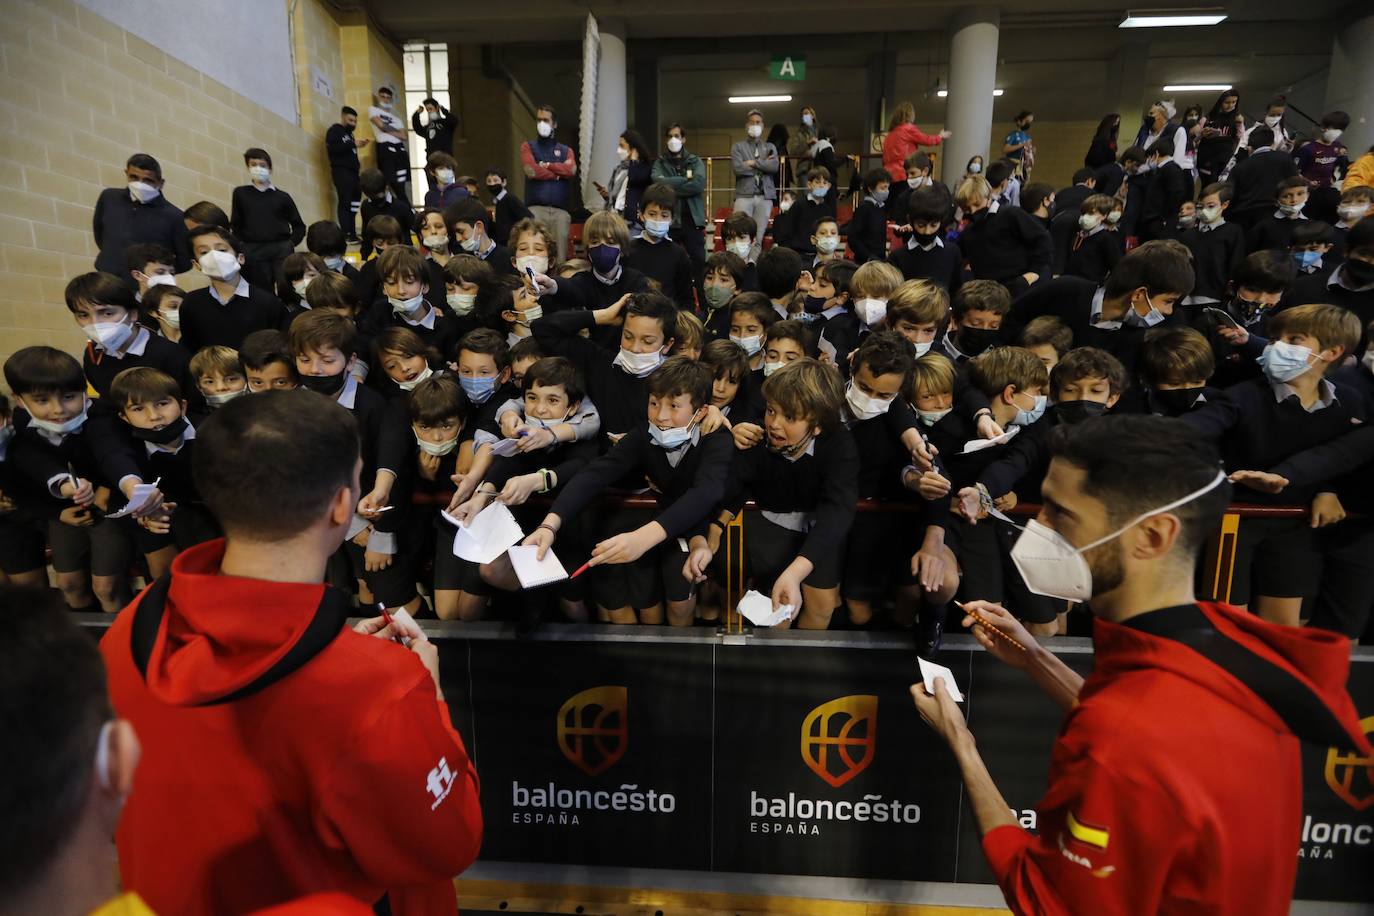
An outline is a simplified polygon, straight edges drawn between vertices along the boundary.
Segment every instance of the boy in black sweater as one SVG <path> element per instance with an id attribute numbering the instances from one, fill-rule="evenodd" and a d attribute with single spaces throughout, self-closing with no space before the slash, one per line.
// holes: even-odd
<path id="1" fill-rule="evenodd" d="M 804 309 L 800 316 L 816 337 L 822 360 L 844 371 L 848 369 L 850 354 L 858 347 L 860 324 L 853 312 L 849 286 L 858 267 L 853 261 L 837 260 L 824 263 L 817 268 L 813 282 L 804 302 Z"/>
<path id="2" fill-rule="evenodd" d="M 1340 255 L 1331 255 L 1338 239 L 1335 230 L 1328 224 L 1319 220 L 1304 220 L 1293 226 L 1288 248 L 1296 264 L 1299 277 L 1315 276 L 1328 277 L 1340 260 Z"/>
<path id="3" fill-rule="evenodd" d="M 1347 235 L 1345 260 L 1324 279 L 1318 274 L 1301 277 L 1293 283 L 1284 301 L 1296 304 L 1324 302 L 1341 306 L 1355 313 L 1363 324 L 1374 319 L 1374 219 L 1366 218 L 1355 224 Z"/>
<path id="4" fill-rule="evenodd" d="M 329 270 L 340 273 L 352 280 L 356 281 L 359 270 L 346 260 L 347 243 L 343 230 L 333 221 L 323 220 L 310 224 L 307 228 L 305 238 L 307 250 L 321 258 Z"/>
<path id="5" fill-rule="evenodd" d="M 1247 247 L 1249 252 L 1274 249 L 1287 251 L 1291 244 L 1293 228 L 1308 219 L 1302 212 L 1306 205 L 1310 186 L 1306 179 L 1296 174 L 1280 180 L 1275 189 L 1275 211 L 1257 219 L 1247 232 Z"/>
<path id="6" fill-rule="evenodd" d="M 288 338 L 283 332 L 274 329 L 255 332 L 247 337 L 238 352 L 250 394 L 273 390 L 288 390 L 298 387 L 299 383 L 295 370 L 295 362 Z"/>
<path id="7" fill-rule="evenodd" d="M 372 340 L 388 327 L 410 328 L 429 347 L 442 356 L 449 354 L 459 338 L 459 326 L 446 310 L 431 303 L 424 258 L 412 246 L 398 245 L 387 248 L 376 260 L 376 271 L 386 298 L 373 303 L 359 323 L 360 330 Z"/>
<path id="8" fill-rule="evenodd" d="M 695 310 L 692 264 L 684 248 L 670 240 L 668 236 L 677 199 L 676 192 L 668 184 L 654 183 L 644 190 L 640 203 L 639 215 L 644 227 L 639 236 L 632 240 L 625 255 L 624 262 L 627 267 L 638 271 L 659 284 L 659 288 L 675 302 L 679 309 Z"/>
<path id="9" fill-rule="evenodd" d="M 775 243 L 795 250 L 807 262 L 813 260 L 817 252 L 816 244 L 812 240 L 821 219 L 834 219 L 836 215 L 836 204 L 828 196 L 831 186 L 831 178 L 829 172 L 823 168 L 812 168 L 807 174 L 807 195 L 793 204 L 787 215 L 788 234 L 780 237 L 776 221 L 774 227 Z M 838 242 L 838 230 L 835 235 Z"/>
<path id="10" fill-rule="evenodd" d="M 860 265 L 871 260 L 885 260 L 887 255 L 887 203 L 890 198 L 891 179 L 885 169 L 875 168 L 866 173 L 863 178 L 864 198 L 854 211 L 851 219 L 844 231 L 856 263 Z"/>
<path id="11" fill-rule="evenodd" d="M 1249 133 L 1248 140 L 1251 153 L 1235 166 L 1230 176 L 1235 192 L 1231 213 L 1232 219 L 1247 230 L 1273 210 L 1274 189 L 1285 179 L 1297 175 L 1298 169 L 1291 154 L 1273 149 L 1274 131 L 1267 126 L 1257 126 Z"/>
<path id="12" fill-rule="evenodd" d="M 730 434 L 724 427 L 705 435 L 700 428 L 710 400 L 712 370 L 681 356 L 665 361 L 647 380 L 647 418 L 564 487 L 543 522 L 523 543 L 537 547 L 542 558 L 568 520 L 577 518 L 601 491 L 625 479 L 648 479 L 660 504 L 656 513 L 624 520 L 624 513 L 611 513 L 609 523 L 599 526 L 590 561 L 595 568 L 592 582 L 598 605 L 612 623 L 662 624 L 665 617 L 672 626 L 691 626 L 695 617 L 694 577 L 688 579 L 684 539 L 700 531 L 723 497 L 735 451 Z"/>
<path id="13" fill-rule="evenodd" d="M 940 285 L 952 294 L 959 288 L 963 279 L 963 255 L 958 244 L 943 237 L 952 212 L 951 201 L 948 190 L 942 185 L 912 189 L 907 197 L 906 218 L 912 232 L 904 247 L 894 250 L 889 257 L 889 262 L 899 269 L 906 280 L 929 280 Z"/>
<path id="14" fill-rule="evenodd" d="M 533 215 L 521 200 L 508 189 L 506 174 L 498 169 L 492 168 L 487 171 L 485 178 L 485 185 L 491 197 L 494 214 L 492 234 L 497 243 L 501 245 L 508 245 L 511 228 L 523 220 L 532 219 Z"/>
<path id="15" fill-rule="evenodd" d="M 100 272 L 89 272 L 69 281 L 65 291 L 65 303 L 88 340 L 83 353 L 83 370 L 92 389 L 102 398 L 108 393 L 113 378 L 122 370 L 136 366 L 149 366 L 167 373 L 180 385 L 189 386 L 189 354 L 185 348 L 152 333 L 137 321 L 138 309 L 131 288 L 114 275 Z"/>
<path id="16" fill-rule="evenodd" d="M 858 493 L 858 453 L 852 436 L 839 419 L 845 395 L 838 370 L 809 358 L 790 363 L 768 377 L 763 384 L 765 445 L 744 451 L 735 460 L 721 513 L 705 534 L 692 537 L 687 573 L 699 583 L 719 547 L 723 528 L 752 498 L 758 510 L 745 527 L 745 554 L 753 587 L 771 595 L 774 611 L 786 605 L 801 612 L 793 618 L 802 629 L 826 629 L 839 602 L 843 544 L 853 520 Z"/>
<path id="17" fill-rule="evenodd" d="M 402 417 L 375 391 L 358 383 L 349 370 L 355 353 L 356 330 L 349 320 L 332 312 L 310 310 L 293 321 L 289 334 L 301 387 L 333 400 L 351 411 L 358 423 L 362 465 L 360 479 L 361 497 L 340 552 L 351 567 L 354 576 L 370 595 L 369 602 L 381 602 L 388 608 L 404 608 L 413 615 L 422 603 L 415 588 L 417 549 L 412 526 L 408 525 L 410 501 L 408 476 L 409 439 Z M 311 409 L 310 395 L 300 393 L 302 411 Z"/>
<path id="18" fill-rule="evenodd" d="M 974 280 L 962 285 L 953 297 L 949 326 L 942 342 L 944 354 L 958 366 L 983 353 L 1007 337 L 1003 324 L 1012 304 L 1010 295 L 1002 284 L 989 280 Z"/>
<path id="19" fill-rule="evenodd" d="M 1360 321 L 1349 311 L 1329 304 L 1306 304 L 1277 313 L 1268 322 L 1273 339 L 1259 359 L 1264 376 L 1227 388 L 1221 397 L 1181 417 L 1202 437 L 1218 442 L 1227 472 L 1276 466 L 1289 457 L 1350 432 L 1352 421 L 1351 407 L 1325 375 L 1357 346 L 1362 332 Z M 1318 576 L 1311 530 L 1303 519 L 1244 519 L 1239 533 L 1230 602 L 1246 608 L 1253 599 L 1257 613 L 1266 620 L 1297 626 L 1303 596 L 1311 593 Z M 1309 503 L 1317 493 L 1315 486 L 1289 488 L 1281 500 L 1257 493 L 1251 501 L 1263 503 Z"/>
<path id="20" fill-rule="evenodd" d="M 250 175 L 250 184 L 236 187 L 232 193 L 230 224 L 232 230 L 244 243 L 245 262 L 243 271 L 250 283 L 272 290 L 280 280 L 282 262 L 305 237 L 306 227 L 291 196 L 275 187 L 271 180 L 271 157 L 264 149 L 250 148 L 244 152 L 244 161 Z"/>
<path id="21" fill-rule="evenodd" d="M 969 220 L 959 238 L 961 251 L 969 263 L 974 277 L 1002 282 L 1014 296 L 1024 292 L 1039 280 L 1051 276 L 1052 244 L 1048 230 L 1037 220 L 1020 208 L 1009 206 L 991 210 L 992 191 L 987 180 L 974 175 L 961 182 L 954 199 Z"/>
<path id="22" fill-rule="evenodd" d="M 1148 171 L 1144 175 L 1145 183 L 1139 218 L 1134 232 L 1143 242 L 1165 238 L 1184 203 L 1193 199 L 1192 180 L 1172 158 L 1172 141 L 1157 142 L 1146 149 Z"/>
<path id="23" fill-rule="evenodd" d="M 729 333 L 729 310 L 728 305 L 734 296 L 743 291 L 746 262 L 740 257 L 730 251 L 712 252 L 706 259 L 703 290 L 705 299 L 703 324 L 708 335 L 716 339 L 728 338 Z"/>
<path id="24" fill-rule="evenodd" d="M 1227 283 L 1239 267 L 1246 254 L 1245 234 L 1239 225 L 1227 221 L 1225 217 L 1232 198 L 1232 186 L 1228 183 L 1216 182 L 1207 185 L 1202 189 L 1197 202 L 1197 221 L 1194 227 L 1183 233 L 1180 240 L 1187 246 L 1193 257 L 1195 272 L 1195 287 L 1184 303 L 1190 305 L 1220 302 L 1226 293 Z"/>
<path id="25" fill-rule="evenodd" d="M 1123 254 L 1119 235 L 1109 230 L 1106 220 L 1113 208 L 1113 198 L 1096 194 L 1085 198 L 1079 206 L 1078 231 L 1071 242 L 1063 273 L 1067 275 L 1081 277 L 1100 285 L 1105 278 L 1116 266 Z"/>
<path id="26" fill-rule="evenodd" d="M 377 260 L 389 248 L 409 244 L 410 233 L 390 214 L 380 214 L 364 223 L 363 237 L 378 256 L 364 261 L 353 281 L 361 314 L 367 314 L 383 295 Z"/>
<path id="27" fill-rule="evenodd" d="M 397 240 L 406 244 L 411 244 L 411 227 L 414 221 L 414 211 L 409 202 L 394 196 L 382 172 L 376 169 L 368 169 L 360 172 L 360 184 L 364 195 L 360 210 L 364 234 L 361 241 L 360 256 L 365 262 L 372 253 L 375 239 L 369 237 L 366 229 L 374 217 L 386 215 L 397 220 L 398 231 L 396 235 Z"/>
<path id="28" fill-rule="evenodd" d="M 242 243 L 231 231 L 215 226 L 202 225 L 190 232 L 190 242 L 198 267 L 210 280 L 210 286 L 187 293 L 180 310 L 181 345 L 193 354 L 204 346 L 220 345 L 236 349 L 247 335 L 257 330 L 283 327 L 287 319 L 286 308 L 269 290 L 252 285 L 241 275 L 244 259 Z"/>
<path id="29" fill-rule="evenodd" d="M 652 289 L 648 277 L 623 262 L 630 245 L 629 229 L 623 219 L 613 211 L 599 211 L 588 218 L 584 226 L 584 238 L 592 268 L 570 277 L 556 280 L 536 271 L 536 292 L 548 307 L 549 312 L 568 310 L 593 311 L 608 308 L 628 294 L 646 293 Z M 616 346 L 617 336 L 613 327 L 593 326 L 592 335 L 603 346 L 609 348 Z"/>
<path id="30" fill-rule="evenodd" d="M 1222 395 L 1222 391 L 1208 384 L 1215 371 L 1214 353 L 1206 337 L 1191 327 L 1161 327 L 1147 332 L 1139 363 L 1139 386 L 1131 390 L 1118 408 L 1117 412 L 1139 412 L 1168 417 L 1178 417 L 1201 407 Z"/>
<path id="31" fill-rule="evenodd" d="M 725 218 L 721 227 L 721 235 L 725 251 L 739 257 L 744 263 L 744 271 L 738 286 L 738 291 L 755 291 L 760 290 L 757 263 L 749 258 L 752 240 L 757 233 L 757 225 L 754 219 L 746 213 L 734 212 Z"/>
<path id="32" fill-rule="evenodd" d="M 475 257 L 489 266 L 496 275 L 516 275 L 511 251 L 494 237 L 491 231 L 492 219 L 489 213 L 478 201 L 470 197 L 447 208 L 442 216 L 453 238 L 453 245 L 462 252 Z M 450 252 L 456 256 L 458 252 L 452 247 Z"/>

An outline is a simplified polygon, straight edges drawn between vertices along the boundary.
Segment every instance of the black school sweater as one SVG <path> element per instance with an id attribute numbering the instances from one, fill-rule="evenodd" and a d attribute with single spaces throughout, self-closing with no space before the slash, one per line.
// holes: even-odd
<path id="1" fill-rule="evenodd" d="M 1106 229 L 1092 234 L 1078 233 L 1071 242 L 1063 273 L 1089 280 L 1096 284 L 1101 284 L 1108 273 L 1112 271 L 1123 255 L 1119 235 Z"/>
<path id="2" fill-rule="evenodd" d="M 904 428 L 914 421 L 914 415 L 900 395 L 884 414 L 867 420 L 854 420 L 847 407 L 842 408 L 846 426 L 854 440 L 859 459 L 856 481 L 858 498 L 907 503 L 919 506 L 923 511 L 914 519 L 904 518 L 901 524 L 923 529 L 932 525 L 944 527 L 949 515 L 950 496 L 928 502 L 902 485 L 902 472 L 911 462 L 910 454 L 901 443 L 900 435 Z"/>
<path id="3" fill-rule="evenodd" d="M 21 409 L 14 412 L 13 423 L 16 431 L 7 449 L 7 463 L 12 465 L 15 478 L 20 481 L 25 493 L 23 502 L 35 517 L 53 521 L 65 509 L 74 505 L 71 501 L 52 496 L 47 484 L 54 476 L 67 473 L 69 468 L 80 478 L 89 480 L 94 487 L 108 487 L 112 492 L 110 508 L 115 509 L 126 501 L 118 488 L 119 481 L 129 475 L 142 476 L 133 450 L 127 447 L 127 435 L 121 442 L 113 437 L 99 439 L 91 435 L 89 419 L 79 431 L 65 435 L 58 444 L 53 444 L 30 425 L 28 414 Z M 121 447 L 108 447 L 108 442 L 117 442 Z"/>
<path id="4" fill-rule="evenodd" d="M 1092 346 L 1103 349 L 1117 357 L 1127 369 L 1128 378 L 1133 378 L 1145 335 L 1145 327 L 1125 325 L 1115 330 L 1107 330 L 1094 327 L 1090 323 L 1093 299 L 1098 288 L 1096 284 L 1082 278 L 1065 276 L 1038 283 L 1013 301 L 1011 310 L 1002 326 L 1004 340 L 1014 341 L 1028 322 L 1043 315 L 1052 315 L 1064 322 L 1072 330 L 1074 347 Z"/>
<path id="5" fill-rule="evenodd" d="M 1343 265 L 1337 274 L 1338 282 L 1332 283 L 1330 274 L 1324 277 L 1320 273 L 1299 276 L 1289 288 L 1283 299 L 1282 308 L 1309 303 L 1328 303 L 1348 309 L 1358 315 L 1362 328 L 1374 319 L 1374 288 L 1361 291 L 1352 290 L 1340 284 L 1339 280 L 1346 279 Z M 1364 341 L 1357 352 L 1362 352 Z"/>
<path id="6" fill-rule="evenodd" d="M 492 235 L 499 245 L 508 246 L 510 230 L 515 224 L 524 219 L 533 217 L 531 212 L 522 201 L 512 193 L 508 189 L 494 205 L 494 215 Z"/>
<path id="7" fill-rule="evenodd" d="M 861 264 L 871 260 L 885 260 L 887 253 L 887 212 L 885 207 L 879 205 L 872 198 L 866 198 L 855 208 L 851 220 L 843 229 L 856 263 Z"/>
<path id="8" fill-rule="evenodd" d="M 1286 251 L 1291 243 L 1293 230 L 1307 220 L 1300 218 L 1279 218 L 1271 213 L 1256 221 L 1245 237 L 1248 252 L 1277 249 Z"/>
<path id="9" fill-rule="evenodd" d="M 499 489 L 512 478 L 537 472 L 542 469 L 547 469 L 555 474 L 556 486 L 549 493 L 562 494 L 569 483 L 580 478 L 585 468 L 597 458 L 598 445 L 593 439 L 561 444 L 529 453 L 519 453 L 505 457 L 500 456 L 494 457 L 483 481 Z"/>
<path id="10" fill-rule="evenodd" d="M 949 240 L 942 240 L 942 245 L 936 244 L 928 251 L 920 247 L 912 248 L 904 244 L 889 255 L 888 262 L 901 271 L 905 280 L 929 280 L 944 287 L 952 295 L 961 287 L 963 276 L 963 255 L 959 244 Z"/>
<path id="11" fill-rule="evenodd" d="M 823 200 L 818 203 L 808 197 L 797 200 L 787 213 L 789 221 L 784 225 L 788 232 L 787 237 L 778 237 L 775 223 L 775 242 L 793 249 L 803 256 L 804 261 L 815 256 L 816 250 L 811 241 L 818 221 L 824 218 L 834 219 L 836 215 L 836 206 L 833 201 Z"/>
<path id="12" fill-rule="evenodd" d="M 122 357 L 111 356 L 88 342 L 83 352 L 83 370 L 90 387 L 102 398 L 107 398 L 114 376 L 127 369 L 146 366 L 157 369 L 172 377 L 181 387 L 183 397 L 191 399 L 196 389 L 189 372 L 190 350 L 150 332 L 142 354 L 125 353 Z"/>
<path id="13" fill-rule="evenodd" d="M 1245 232 L 1238 224 L 1223 222 L 1216 228 L 1204 231 L 1200 227 L 1187 230 L 1180 239 L 1192 254 L 1194 263 L 1195 284 L 1191 294 L 1219 301 L 1223 299 L 1230 279 L 1244 260 L 1247 251 Z"/>
<path id="14" fill-rule="evenodd" d="M 587 391 L 601 416 L 601 434 L 624 434 L 645 424 L 647 415 L 647 382 L 625 372 L 612 363 L 618 350 L 604 347 L 594 339 L 580 337 L 577 332 L 585 328 L 590 331 L 596 325 L 591 311 L 576 309 L 548 315 L 534 322 L 531 327 L 534 337 L 548 354 L 566 357 L 583 372 Z"/>
<path id="15" fill-rule="evenodd" d="M 679 309 L 695 310 L 695 297 L 693 287 L 693 267 L 684 247 L 668 239 L 652 242 L 640 236 L 632 240 L 624 259 L 626 269 L 635 270 L 658 283 L 662 293 L 672 299 Z"/>
<path id="16" fill-rule="evenodd" d="M 475 255 L 481 260 L 488 264 L 496 275 L 517 275 L 517 271 L 514 266 L 512 252 L 502 244 L 498 243 L 484 255 L 480 254 Z"/>
<path id="17" fill-rule="evenodd" d="M 124 256 L 128 246 L 140 243 L 159 243 L 172 250 L 176 258 L 175 269 L 178 274 L 191 269 L 192 257 L 182 211 L 160 195 L 148 204 L 135 202 L 126 187 L 103 189 L 96 202 L 93 217 L 94 240 L 99 250 L 94 267 L 122 278 L 130 277 Z"/>
<path id="18" fill-rule="evenodd" d="M 566 520 L 580 513 L 605 489 L 622 480 L 633 477 L 646 477 L 653 485 L 660 510 L 654 519 L 665 529 L 668 538 L 684 537 L 699 531 L 725 495 L 726 484 L 736 451 L 730 432 L 722 428 L 681 449 L 681 457 L 676 467 L 670 463 L 668 451 L 655 444 L 649 436 L 647 423 L 642 421 L 638 427 L 630 431 L 609 451 L 591 463 L 568 484 L 553 504 L 551 511 Z"/>
<path id="19" fill-rule="evenodd" d="M 189 292 L 184 299 L 180 310 L 181 334 L 180 345 L 193 354 L 205 346 L 222 345 L 237 350 L 246 336 L 254 331 L 281 328 L 288 317 L 284 304 L 269 292 L 250 285 L 247 296 L 234 296 L 226 305 L 213 298 L 209 287 Z"/>
<path id="20" fill-rule="evenodd" d="M 610 306 L 626 294 L 650 291 L 649 279 L 641 272 L 631 267 L 622 265 L 620 275 L 614 283 L 606 284 L 597 279 L 591 270 L 584 271 L 569 278 L 558 280 L 558 289 L 553 295 L 542 297 L 548 313 L 567 310 L 580 310 L 589 312 Z M 620 339 L 621 330 L 619 326 L 598 327 L 593 324 L 590 332 L 600 345 L 611 350 L 612 357 Z"/>
<path id="21" fill-rule="evenodd" d="M 231 201 L 231 228 L 241 241 L 250 244 L 289 241 L 294 248 L 304 239 L 306 228 L 293 199 L 289 194 L 274 187 L 261 190 L 251 185 L 234 188 Z"/>
<path id="22" fill-rule="evenodd" d="M 723 506 L 737 516 L 747 499 L 753 499 L 759 509 L 779 513 L 805 512 L 813 516 L 814 522 L 798 554 L 814 563 L 825 557 L 838 556 L 853 520 L 858 493 L 858 453 L 853 437 L 842 425 L 813 439 L 813 453 L 791 461 L 775 453 L 762 444 L 740 453 L 734 462 Z"/>
<path id="23" fill-rule="evenodd" d="M 1218 443 L 1227 472 L 1248 469 L 1268 470 L 1293 455 L 1326 443 L 1352 430 L 1353 416 L 1350 407 L 1343 403 L 1341 389 L 1336 389 L 1337 398 L 1330 406 L 1312 413 L 1303 409 L 1294 395 L 1279 403 L 1268 379 L 1261 377 L 1227 388 L 1221 397 L 1180 418 L 1204 438 Z M 1317 491 L 1315 486 L 1290 485 L 1283 493 L 1274 496 L 1256 491 L 1245 493 L 1245 501 L 1264 504 L 1303 505 L 1309 503 Z"/>
<path id="24" fill-rule="evenodd" d="M 419 324 L 413 324 L 395 312 L 387 299 L 383 298 L 377 300 L 368 308 L 359 324 L 360 332 L 372 340 L 389 327 L 403 327 L 412 331 L 445 359 L 456 359 L 453 349 L 459 340 L 459 326 L 451 314 L 444 309 L 433 305 L 434 297 L 431 292 L 424 300 L 436 311 L 432 328 Z M 360 354 L 367 358 L 371 353 L 360 350 Z M 375 370 L 380 371 L 380 365 L 374 365 Z"/>
<path id="25" fill-rule="evenodd" d="M 389 202 L 385 197 L 375 200 L 364 196 L 360 206 L 361 224 L 364 230 L 363 240 L 360 249 L 360 257 L 365 261 L 372 255 L 373 247 L 366 233 L 366 227 L 371 218 L 378 215 L 390 215 L 397 219 L 401 227 L 401 236 L 402 244 L 411 244 L 415 212 L 410 204 L 398 197 L 393 197 Z"/>
<path id="26" fill-rule="evenodd" d="M 408 513 L 411 471 L 414 465 L 410 454 L 415 447 L 413 434 L 405 417 L 376 391 L 359 384 L 356 388 L 352 412 L 358 424 L 362 465 L 360 480 L 361 495 L 366 495 L 374 488 L 378 469 L 392 470 L 397 476 L 391 495 L 392 510 L 383 513 L 372 523 L 377 532 L 394 533 L 401 531 Z"/>
<path id="27" fill-rule="evenodd" d="M 969 262 L 974 278 L 995 280 L 1013 288 L 1026 288 L 1021 275 L 1028 272 L 1037 273 L 1041 279 L 1050 277 L 1052 268 L 1052 247 L 1049 232 L 1039 220 L 1019 207 L 1003 207 L 993 214 L 984 209 L 975 214 L 959 238 L 960 250 Z"/>
<path id="28" fill-rule="evenodd" d="M 1192 179 L 1171 159 L 1162 166 L 1145 174 L 1146 179 L 1139 220 L 1136 226 L 1136 233 L 1143 242 L 1166 237 L 1166 226 L 1173 223 L 1183 203 L 1193 198 Z"/>
<path id="29" fill-rule="evenodd" d="M 1239 219 L 1248 215 L 1252 221 L 1259 213 L 1268 210 L 1272 211 L 1275 188 L 1281 180 L 1297 174 L 1297 168 L 1290 154 L 1268 150 L 1250 155 L 1236 165 L 1229 177 L 1235 191 L 1229 211 Z"/>

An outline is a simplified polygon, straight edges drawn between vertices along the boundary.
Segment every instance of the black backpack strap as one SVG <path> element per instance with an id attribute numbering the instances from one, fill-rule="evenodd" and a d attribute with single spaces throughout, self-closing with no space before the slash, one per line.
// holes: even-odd
<path id="1" fill-rule="evenodd" d="M 287 653 L 257 679 L 227 695 L 197 705 L 208 706 L 234 702 L 252 695 L 281 680 L 300 668 L 326 648 L 345 627 L 351 605 L 345 593 L 327 586 L 320 602 L 304 632 Z M 156 581 L 145 592 L 136 610 L 131 629 L 131 649 L 136 666 L 146 682 L 148 665 L 165 613 L 172 576 L 168 573 Z"/>
<path id="2" fill-rule="evenodd" d="M 1350 747 L 1354 745 L 1349 733 L 1329 706 L 1306 685 L 1290 672 L 1264 658 L 1217 630 L 1201 610 L 1193 604 L 1190 614 L 1186 608 L 1173 608 L 1132 618 L 1126 625 L 1185 645 L 1238 679 L 1281 718 L 1290 731 L 1301 739 L 1322 746 Z"/>

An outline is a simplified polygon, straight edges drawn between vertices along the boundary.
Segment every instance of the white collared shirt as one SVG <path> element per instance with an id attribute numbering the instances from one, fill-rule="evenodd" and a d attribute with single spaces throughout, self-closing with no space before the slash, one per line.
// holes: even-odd
<path id="1" fill-rule="evenodd" d="M 354 409 L 358 384 L 357 380 L 350 372 L 346 378 L 344 385 L 340 392 L 336 398 L 337 403 L 350 410 Z"/>
<path id="2" fill-rule="evenodd" d="M 787 320 L 791 317 L 788 312 L 785 306 L 773 303 L 772 306 L 782 320 Z"/>
<path id="3" fill-rule="evenodd" d="M 933 242 L 928 245 L 921 245 L 919 242 L 919 237 L 913 233 L 907 244 L 908 250 L 914 250 L 919 249 L 925 251 L 931 251 L 938 247 L 943 249 L 944 245 L 943 240 L 937 233 Z"/>
<path id="4" fill-rule="evenodd" d="M 1314 413 L 1327 408 L 1337 401 L 1335 386 L 1328 379 L 1322 378 L 1319 383 L 1317 400 L 1310 406 L 1302 408 L 1309 413 Z M 1282 403 L 1288 399 L 1298 397 L 1297 392 L 1292 386 L 1284 382 L 1271 382 L 1271 388 L 1278 403 Z"/>
<path id="5" fill-rule="evenodd" d="M 1219 216 L 1217 220 L 1209 224 L 1204 222 L 1199 219 L 1197 226 L 1199 232 L 1207 232 L 1214 231 L 1226 223 L 1224 216 Z"/>
<path id="6" fill-rule="evenodd" d="M 196 438 L 195 428 L 188 420 L 185 430 L 175 444 L 161 445 L 151 442 L 144 442 L 146 451 L 149 456 L 162 452 L 176 455 L 184 447 L 186 443 Z"/>
<path id="7" fill-rule="evenodd" d="M 1273 215 L 1275 219 L 1282 220 L 1307 220 L 1308 218 L 1305 214 L 1300 212 L 1297 215 L 1291 216 L 1286 215 L 1281 209 L 1276 209 Z"/>
<path id="8" fill-rule="evenodd" d="M 245 278 L 240 274 L 237 285 L 231 297 L 248 297 L 250 290 L 249 285 Z M 227 301 L 221 298 L 218 290 L 212 282 L 210 289 L 210 293 L 213 298 L 222 305 L 228 305 Z"/>
<path id="9" fill-rule="evenodd" d="M 409 318 L 403 315 L 401 316 L 403 321 L 407 324 L 413 327 L 423 327 L 429 330 L 433 330 L 435 326 L 437 315 L 437 309 L 426 302 L 425 304 L 428 308 L 428 312 L 425 318 L 418 321 L 413 321 Z"/>
<path id="10" fill-rule="evenodd" d="M 105 350 L 98 345 L 94 347 L 105 356 L 121 360 L 126 355 L 142 356 L 145 352 L 151 333 L 147 328 L 140 325 L 135 332 L 131 343 L 122 351 L 117 353 Z"/>
<path id="11" fill-rule="evenodd" d="M 1120 329 L 1123 324 L 1123 320 L 1105 321 L 1101 319 L 1105 294 L 1105 287 L 1099 287 L 1093 297 L 1089 322 L 1094 328 L 1113 331 Z"/>

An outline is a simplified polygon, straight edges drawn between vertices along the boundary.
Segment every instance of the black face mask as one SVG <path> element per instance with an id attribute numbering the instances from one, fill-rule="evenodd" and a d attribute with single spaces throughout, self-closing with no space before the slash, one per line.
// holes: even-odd
<path id="1" fill-rule="evenodd" d="M 1068 425 L 1072 425 L 1085 420 L 1102 416 L 1106 410 L 1106 405 L 1099 402 L 1087 400 L 1076 400 L 1056 403 L 1052 409 L 1059 422 Z"/>
<path id="2" fill-rule="evenodd" d="M 500 194 L 504 187 L 502 184 L 488 184 L 487 187 L 488 192 L 493 196 Z"/>
<path id="3" fill-rule="evenodd" d="M 131 427 L 130 431 L 135 439 L 159 445 L 167 445 L 179 438 L 186 430 L 188 423 L 184 416 L 177 419 L 167 424 L 162 430 Z"/>
<path id="4" fill-rule="evenodd" d="M 1142 118 L 1143 125 L 1152 129 L 1154 125 L 1154 117 L 1149 114 L 1145 114 Z"/>
<path id="5" fill-rule="evenodd" d="M 303 375 L 299 377 L 301 386 L 328 397 L 336 397 L 343 388 L 347 377 L 347 371 L 329 376 L 319 376 Z"/>
<path id="6" fill-rule="evenodd" d="M 913 232 L 913 236 L 919 245 L 928 246 L 932 244 L 939 235 L 938 230 L 937 232 L 928 234 L 917 232 Z"/>
<path id="7" fill-rule="evenodd" d="M 1170 417 L 1177 417 L 1191 410 L 1198 398 L 1205 389 L 1200 387 L 1169 390 L 1151 390 L 1149 395 L 1151 404 L 1158 412 Z"/>
<path id="8" fill-rule="evenodd" d="M 1355 286 L 1363 286 L 1374 283 L 1374 263 L 1360 260 L 1353 258 L 1348 258 L 1344 264 L 1345 275 Z"/>
<path id="9" fill-rule="evenodd" d="M 959 350 L 966 355 L 972 357 L 979 355 L 1000 341 L 1000 331 L 995 329 L 961 328 L 956 334 L 956 345 Z"/>
<path id="10" fill-rule="evenodd" d="M 1235 295 L 1231 300 L 1229 311 L 1246 325 L 1251 325 L 1259 321 L 1262 317 L 1272 306 L 1263 303 L 1258 301 L 1245 299 Z"/>

